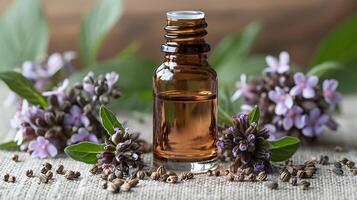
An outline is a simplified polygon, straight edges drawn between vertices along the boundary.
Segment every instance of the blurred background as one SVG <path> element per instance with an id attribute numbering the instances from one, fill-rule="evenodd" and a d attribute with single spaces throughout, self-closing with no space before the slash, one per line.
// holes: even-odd
<path id="1" fill-rule="evenodd" d="M 208 24 L 208 42 L 214 47 L 223 37 L 231 33 L 239 31 L 246 25 L 257 20 L 263 22 L 263 28 L 254 45 L 253 52 L 275 54 L 283 50 L 288 50 L 295 62 L 303 66 L 308 65 L 313 54 L 322 37 L 328 32 L 348 17 L 357 12 L 357 2 L 353 0 L 275 0 L 268 1 L 264 0 L 224 0 L 220 1 L 212 0 L 199 1 L 183 0 L 124 0 L 124 12 L 120 20 L 106 38 L 99 56 L 103 58 L 109 58 L 128 45 L 133 41 L 137 41 L 140 45 L 139 54 L 150 58 L 161 59 L 160 45 L 163 41 L 163 28 L 165 24 L 165 12 L 170 10 L 185 9 L 196 9 L 205 11 Z M 44 11 L 48 21 L 50 32 L 49 52 L 60 52 L 68 50 L 77 50 L 77 41 L 81 19 L 84 14 L 88 12 L 95 2 L 94 0 L 63 0 L 59 1 L 49 0 L 43 0 Z M 12 0 L 0 0 L 0 9 L 1 13 L 9 6 Z"/>

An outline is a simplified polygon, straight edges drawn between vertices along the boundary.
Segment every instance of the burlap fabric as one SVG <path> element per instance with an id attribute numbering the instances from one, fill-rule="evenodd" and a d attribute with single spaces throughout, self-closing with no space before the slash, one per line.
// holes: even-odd
<path id="1" fill-rule="evenodd" d="M 227 182 L 223 176 L 219 177 L 214 177 L 198 176 L 194 179 L 176 184 L 167 184 L 160 182 L 146 180 L 140 182 L 138 186 L 131 191 L 126 193 L 112 194 L 104 190 L 99 187 L 99 177 L 91 175 L 88 171 L 90 166 L 69 159 L 64 156 L 56 159 L 46 160 L 55 165 L 60 163 L 64 165 L 66 169 L 79 170 L 82 174 L 81 178 L 77 181 L 67 181 L 63 176 L 55 175 L 54 180 L 47 184 L 39 184 L 39 177 L 29 178 L 25 176 L 26 169 L 33 169 L 38 176 L 40 167 L 45 160 L 34 159 L 25 153 L 20 153 L 20 162 L 16 163 L 11 160 L 12 152 L 0 151 L 0 174 L 9 173 L 17 177 L 16 183 L 6 183 L 0 179 L 0 200 L 13 199 L 58 199 L 62 200 L 69 199 L 155 199 L 159 200 L 170 199 L 261 199 L 312 199 L 316 200 L 357 199 L 357 176 L 353 176 L 346 170 L 344 176 L 336 176 L 331 171 L 332 165 L 324 166 L 320 166 L 315 177 L 311 180 L 311 189 L 303 191 L 286 183 L 279 182 L 279 189 L 274 191 L 267 188 L 260 182 L 249 183 L 247 182 Z M 297 153 L 293 157 L 294 162 L 302 162 L 315 156 L 328 155 L 331 161 L 336 161 L 345 157 L 357 162 L 357 109 L 355 105 L 357 101 L 357 97 L 351 97 L 344 100 L 342 106 L 343 115 L 337 117 L 341 126 L 338 133 L 326 133 L 316 146 L 301 147 Z M 151 140 L 151 121 L 149 116 L 144 116 L 145 122 L 140 124 L 136 117 L 124 117 L 119 114 L 120 119 L 127 119 L 130 125 L 143 132 L 143 135 L 146 139 Z M 333 150 L 335 145 L 346 146 L 348 152 L 338 153 Z M 12 135 L 2 133 L 0 136 L 1 141 L 12 138 Z M 150 154 L 143 156 L 148 163 L 152 158 Z M 2 120 L 3 128 L 8 126 L 8 121 Z M 276 175 L 273 175 L 268 178 L 273 181 L 278 179 Z"/>

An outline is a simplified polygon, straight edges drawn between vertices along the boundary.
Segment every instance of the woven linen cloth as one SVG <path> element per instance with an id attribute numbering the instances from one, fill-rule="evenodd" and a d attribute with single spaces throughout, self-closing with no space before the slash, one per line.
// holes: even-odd
<path id="1" fill-rule="evenodd" d="M 333 165 L 319 166 L 316 175 L 310 180 L 311 188 L 303 191 L 298 187 L 279 181 L 279 190 L 270 190 L 261 182 L 227 182 L 224 176 L 216 177 L 208 177 L 204 175 L 195 176 L 193 180 L 172 184 L 148 180 L 140 181 L 139 185 L 129 192 L 113 194 L 100 188 L 98 175 L 91 175 L 88 171 L 91 166 L 66 158 L 64 154 L 58 158 L 42 160 L 32 158 L 26 153 L 19 153 L 20 161 L 16 163 L 10 159 L 14 152 L 0 151 L 0 172 L 1 178 L 6 173 L 16 176 L 16 183 L 7 183 L 0 179 L 0 200 L 15 199 L 58 199 L 62 200 L 71 199 L 132 199 L 141 200 L 155 199 L 159 200 L 170 199 L 248 199 L 252 200 L 275 199 L 311 199 L 318 200 L 357 199 L 357 176 L 353 176 L 346 168 L 343 176 L 338 176 L 332 173 Z M 345 157 L 357 163 L 357 109 L 355 105 L 357 101 L 357 97 L 347 97 L 342 104 L 342 115 L 336 116 L 340 126 L 338 133 L 328 132 L 313 146 L 302 146 L 292 158 L 294 163 L 301 163 L 314 157 L 325 155 L 329 156 L 331 162 L 337 161 Z M 61 163 L 68 169 L 80 171 L 82 175 L 78 181 L 68 181 L 61 175 L 55 174 L 53 180 L 48 184 L 40 184 L 38 176 L 41 166 L 46 160 L 55 166 Z M 152 129 L 150 116 L 123 117 L 119 114 L 119 119 L 128 121 L 129 126 L 133 129 L 141 131 L 144 138 L 151 141 Z M 0 142 L 13 138 L 13 133 L 0 134 Z M 33 169 L 35 174 L 33 178 L 26 177 L 24 172 L 28 169 Z M 341 153 L 335 152 L 334 147 L 337 145 L 345 147 L 347 151 Z M 151 154 L 144 154 L 144 160 L 149 163 L 153 160 Z M 268 176 L 268 180 L 278 180 L 277 174 Z M 8 123 L 1 120 L 5 127 Z"/>

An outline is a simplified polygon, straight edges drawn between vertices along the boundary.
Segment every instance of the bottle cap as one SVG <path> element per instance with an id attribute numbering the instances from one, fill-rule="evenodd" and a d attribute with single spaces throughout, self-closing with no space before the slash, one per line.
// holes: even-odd
<path id="1" fill-rule="evenodd" d="M 205 13 L 201 11 L 169 11 L 171 12 L 167 12 L 167 19 L 170 20 L 191 20 L 200 19 L 204 19 L 205 15 Z"/>

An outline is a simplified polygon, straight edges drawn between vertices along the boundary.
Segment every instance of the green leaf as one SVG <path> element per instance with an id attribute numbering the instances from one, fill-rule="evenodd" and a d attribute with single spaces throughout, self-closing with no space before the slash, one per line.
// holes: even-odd
<path id="1" fill-rule="evenodd" d="M 100 115 L 103 127 L 106 129 L 109 135 L 113 135 L 115 132 L 115 128 L 120 128 L 123 134 L 124 132 L 125 134 L 125 130 L 121 123 L 118 121 L 114 113 L 108 109 L 104 106 L 101 106 L 100 111 Z"/>
<path id="2" fill-rule="evenodd" d="M 243 57 L 246 57 L 250 50 L 260 31 L 262 27 L 261 23 L 257 22 L 253 22 L 243 29 L 243 31 L 238 33 L 233 34 L 226 37 L 220 42 L 213 53 L 212 58 L 210 61 L 213 67 L 217 69 L 223 66 L 227 63 L 233 63 Z"/>
<path id="3" fill-rule="evenodd" d="M 260 118 L 260 110 L 258 106 L 256 106 L 249 112 L 248 116 L 249 124 L 252 124 L 253 122 L 258 123 L 258 122 Z"/>
<path id="4" fill-rule="evenodd" d="M 35 61 L 46 55 L 49 37 L 47 24 L 43 14 L 42 6 L 39 0 L 16 0 L 6 11 L 0 19 L 0 64 L 1 70 L 9 70 L 21 66 L 23 62 L 28 60 Z"/>
<path id="5" fill-rule="evenodd" d="M 14 141 L 8 141 L 10 142 L 1 143 L 0 146 L 0 150 L 19 150 L 19 148 L 16 142 Z"/>
<path id="6" fill-rule="evenodd" d="M 89 12 L 84 18 L 81 24 L 79 39 L 79 52 L 81 60 L 83 65 L 86 66 L 96 63 L 97 59 L 97 55 L 104 39 L 110 30 L 115 24 L 119 19 L 122 14 L 123 10 L 123 4 L 122 0 L 98 0 Z"/>
<path id="7" fill-rule="evenodd" d="M 83 142 L 69 146 L 67 146 L 64 150 L 64 151 L 66 154 L 66 155 L 75 160 L 83 162 L 89 164 L 96 164 L 98 159 L 97 158 L 97 154 L 102 153 L 104 150 L 104 144 L 97 144 L 86 142 Z"/>
<path id="8" fill-rule="evenodd" d="M 140 47 L 140 44 L 137 42 L 135 41 L 133 42 L 123 50 L 115 57 L 118 59 L 124 59 L 133 58 L 136 54 L 138 51 Z"/>
<path id="9" fill-rule="evenodd" d="M 270 160 L 274 162 L 279 162 L 284 161 L 288 159 L 293 156 L 295 152 L 296 152 L 300 145 L 300 140 L 297 138 L 289 136 L 287 136 L 275 141 L 270 141 L 270 150 L 272 154 Z"/>
<path id="10" fill-rule="evenodd" d="M 339 63 L 330 61 L 326 61 L 313 67 L 309 70 L 307 74 L 310 75 L 314 75 L 320 77 L 326 76 L 326 75 L 330 74 L 336 70 L 342 69 L 340 68 L 342 67 Z"/>
<path id="11" fill-rule="evenodd" d="M 8 71 L 4 72 L 0 72 L 0 79 L 4 81 L 9 88 L 18 95 L 24 99 L 35 105 L 38 105 L 46 107 L 48 106 L 48 102 L 46 98 L 32 86 L 31 82 L 27 79 L 21 74 L 13 71 Z"/>

